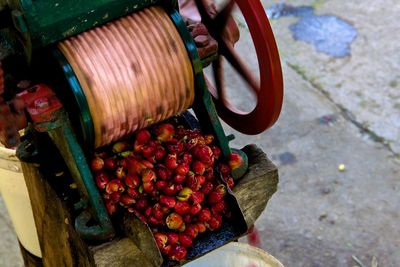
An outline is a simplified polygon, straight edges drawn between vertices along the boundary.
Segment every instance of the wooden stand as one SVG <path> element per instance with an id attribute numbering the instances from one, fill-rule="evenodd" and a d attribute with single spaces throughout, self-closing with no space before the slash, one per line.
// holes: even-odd
<path id="1" fill-rule="evenodd" d="M 106 266 L 121 267 L 130 266 L 153 267 L 151 261 L 138 247 L 133 240 L 126 237 L 114 240 L 99 246 L 88 246 L 78 235 L 74 229 L 71 216 L 62 200 L 57 195 L 51 187 L 32 164 L 22 163 L 23 170 L 30 197 L 43 258 L 41 260 L 33 256 L 21 246 L 21 250 L 26 266 L 42 266 L 46 267 L 63 266 L 77 266 L 81 267 L 90 266 Z M 249 169 L 247 174 L 238 182 L 233 191 L 242 209 L 246 221 L 249 226 L 254 224 L 265 208 L 269 199 L 277 191 L 278 177 L 278 172 L 276 167 L 259 148 L 254 145 L 249 145 L 242 149 L 249 157 Z"/>

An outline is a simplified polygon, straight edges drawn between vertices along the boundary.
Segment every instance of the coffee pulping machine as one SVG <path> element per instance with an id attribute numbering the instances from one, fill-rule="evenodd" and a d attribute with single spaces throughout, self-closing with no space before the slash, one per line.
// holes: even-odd
<path id="1" fill-rule="evenodd" d="M 214 134 L 224 157 L 228 157 L 232 151 L 229 145 L 230 137 L 223 132 L 219 117 L 235 129 L 246 134 L 258 134 L 275 124 L 281 110 L 283 95 L 283 83 L 279 56 L 274 37 L 265 12 L 260 1 L 241 0 L 229 1 L 219 11 L 207 1 L 194 0 L 201 18 L 202 25 L 181 18 L 178 1 L 156 0 L 104 0 L 100 1 L 42 0 L 0 0 L 0 141 L 8 147 L 18 147 L 17 154 L 21 161 L 44 166 L 53 171 L 45 171 L 48 180 L 61 173 L 57 168 L 65 169 L 79 189 L 79 201 L 73 204 L 76 209 L 74 227 L 84 240 L 110 240 L 116 233 L 89 170 L 87 158 L 93 150 L 132 134 L 138 130 L 180 114 L 192 108 L 204 132 Z M 223 67 L 224 61 L 229 62 L 257 97 L 257 104 L 252 112 L 239 111 L 228 101 L 224 86 Z M 261 78 L 257 80 L 233 47 L 240 35 L 231 13 L 236 4 L 240 8 L 254 42 Z M 212 66 L 215 88 L 207 79 L 202 70 L 208 65 Z M 61 159 L 63 167 L 55 167 L 49 156 Z M 248 167 L 244 164 L 233 176 L 240 178 Z M 25 129 L 25 136 L 19 137 L 19 131 Z"/>

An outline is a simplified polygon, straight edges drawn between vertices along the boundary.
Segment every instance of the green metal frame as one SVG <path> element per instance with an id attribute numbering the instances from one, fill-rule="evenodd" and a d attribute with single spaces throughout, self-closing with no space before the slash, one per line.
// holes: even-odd
<path id="1" fill-rule="evenodd" d="M 171 10 L 170 16 L 184 42 L 189 56 L 190 56 L 195 77 L 195 83 L 196 97 L 193 105 L 193 109 L 204 130 L 212 131 L 215 134 L 223 154 L 225 158 L 231 154 L 231 150 L 227 139 L 220 122 L 213 102 L 211 96 L 208 91 L 204 77 L 203 70 L 203 66 L 199 56 L 195 42 L 187 29 L 186 25 L 179 13 L 175 10 Z"/>
<path id="2" fill-rule="evenodd" d="M 77 113 L 79 114 L 79 119 L 82 137 L 83 137 L 83 142 L 89 147 L 93 147 L 94 143 L 94 127 L 88 104 L 85 96 L 81 86 L 72 68 L 65 57 L 59 50 L 58 48 L 54 48 L 52 52 L 53 55 L 56 59 L 63 71 L 64 75 L 68 82 L 72 91 L 79 110 Z"/>
<path id="3" fill-rule="evenodd" d="M 47 132 L 53 142 L 57 147 L 61 154 L 69 170 L 74 181 L 78 186 L 80 192 L 81 200 L 75 208 L 84 209 L 75 220 L 75 228 L 82 238 L 89 240 L 109 240 L 114 237 L 115 233 L 110 217 L 109 217 L 99 192 L 95 183 L 83 151 L 77 140 L 65 110 L 61 108 L 56 115 L 56 120 L 37 123 L 34 126 L 37 131 L 42 132 Z M 93 217 L 97 224 L 89 224 Z"/>
<path id="4" fill-rule="evenodd" d="M 9 0 L 7 3 L 11 12 L 13 23 L 12 28 L 19 33 L 17 39 L 21 44 L 22 48 L 28 62 L 30 62 L 33 51 L 39 48 L 42 48 L 101 25 L 149 6 L 157 4 L 167 8 L 178 8 L 178 4 L 177 0 L 68 0 Z"/>
<path id="5" fill-rule="evenodd" d="M 73 1 L 51 0 L 13 0 L 8 2 L 13 12 L 15 26 L 21 33 L 25 33 L 29 32 L 30 40 L 33 49 L 46 46 L 61 40 L 88 30 L 96 26 L 100 25 L 148 6 L 153 5 L 160 1 L 156 0 L 81 0 Z"/>
<path id="6" fill-rule="evenodd" d="M 195 101 L 192 107 L 203 129 L 203 130 L 211 132 L 215 134 L 217 142 L 221 148 L 222 153 L 225 159 L 228 159 L 232 152 L 228 142 L 232 140 L 231 136 L 226 136 L 216 111 L 215 106 L 206 84 L 203 71 L 203 67 L 206 63 L 201 61 L 195 42 L 187 29 L 186 25 L 179 13 L 175 10 L 170 10 L 170 16 L 183 40 L 191 60 L 193 69 L 195 76 L 195 86 L 196 94 Z M 236 179 L 241 178 L 247 170 L 248 166 L 248 162 L 247 155 L 240 150 L 235 150 L 235 153 L 239 153 L 243 159 L 243 164 L 238 168 L 232 171 L 232 176 Z"/>

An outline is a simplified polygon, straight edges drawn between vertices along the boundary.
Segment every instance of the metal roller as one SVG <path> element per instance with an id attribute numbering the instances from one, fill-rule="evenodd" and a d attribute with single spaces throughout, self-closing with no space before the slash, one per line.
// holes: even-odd
<path id="1" fill-rule="evenodd" d="M 192 65 L 184 44 L 175 26 L 165 11 L 160 7 L 151 7 L 96 28 L 61 42 L 58 46 L 75 73 L 87 101 L 94 128 L 94 146 L 99 147 L 117 140 L 126 135 L 157 122 L 164 120 L 189 108 L 193 103 L 195 92 Z"/>

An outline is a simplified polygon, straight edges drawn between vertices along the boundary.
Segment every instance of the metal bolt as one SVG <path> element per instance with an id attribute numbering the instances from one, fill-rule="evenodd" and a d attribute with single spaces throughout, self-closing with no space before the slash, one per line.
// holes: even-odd
<path id="1" fill-rule="evenodd" d="M 194 38 L 194 40 L 195 42 L 198 47 L 204 47 L 208 45 L 209 43 L 209 37 L 206 35 L 199 35 Z"/>
<path id="2" fill-rule="evenodd" d="M 49 100 L 47 97 L 42 97 L 40 98 L 35 100 L 34 103 L 35 107 L 37 108 L 41 108 L 48 107 L 50 105 Z"/>

